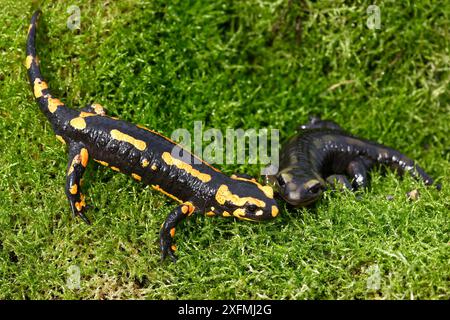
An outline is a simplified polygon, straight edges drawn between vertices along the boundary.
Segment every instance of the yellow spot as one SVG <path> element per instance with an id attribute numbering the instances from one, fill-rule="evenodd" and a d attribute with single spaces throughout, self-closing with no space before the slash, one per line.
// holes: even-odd
<path id="1" fill-rule="evenodd" d="M 66 144 L 66 142 L 63 138 L 62 136 L 58 135 L 56 135 L 57 141 L 58 139 L 61 143 Z"/>
<path id="2" fill-rule="evenodd" d="M 49 96 L 48 99 L 48 108 L 51 113 L 54 113 L 56 110 L 58 106 L 64 105 L 59 99 L 53 98 Z"/>
<path id="3" fill-rule="evenodd" d="M 232 174 L 231 177 L 232 179 L 239 180 L 247 181 L 252 182 L 256 182 L 256 179 L 254 178 L 249 179 L 242 177 L 237 176 L 236 174 Z"/>
<path id="4" fill-rule="evenodd" d="M 152 185 L 152 187 L 153 189 L 158 191 L 168 196 L 176 201 L 180 203 L 181 203 L 184 202 L 175 196 L 169 193 L 164 190 L 158 185 Z"/>
<path id="5" fill-rule="evenodd" d="M 70 193 L 74 195 L 75 194 L 78 192 L 78 186 L 75 184 L 71 186 L 69 192 L 70 190 Z"/>
<path id="6" fill-rule="evenodd" d="M 157 170 L 157 167 L 154 163 L 151 167 L 152 170 L 155 171 Z"/>
<path id="7" fill-rule="evenodd" d="M 82 148 L 80 152 L 81 162 L 82 166 L 85 167 L 87 166 L 89 156 L 88 155 L 88 150 L 86 148 Z"/>
<path id="8" fill-rule="evenodd" d="M 29 34 L 33 26 L 34 25 L 30 24 L 28 30 L 28 34 Z"/>
<path id="9" fill-rule="evenodd" d="M 184 214 L 188 214 L 188 216 L 192 215 L 192 214 L 195 209 L 195 208 L 191 202 L 185 202 L 181 208 L 182 213 Z"/>
<path id="10" fill-rule="evenodd" d="M 218 203 L 223 205 L 226 201 L 230 201 L 233 205 L 240 207 L 245 205 L 247 202 L 253 204 L 254 204 L 261 208 L 266 206 L 265 202 L 261 200 L 251 197 L 241 197 L 237 195 L 235 195 L 231 193 L 226 185 L 221 185 L 217 191 L 215 197 Z"/>
<path id="11" fill-rule="evenodd" d="M 170 153 L 168 152 L 164 152 L 162 156 L 163 160 L 169 165 L 174 165 L 178 168 L 185 171 L 203 182 L 208 182 L 212 179 L 210 175 L 208 174 L 202 173 L 199 171 L 195 169 L 190 165 L 178 159 L 172 157 Z"/>
<path id="12" fill-rule="evenodd" d="M 232 179 L 237 180 L 246 181 L 255 184 L 268 198 L 273 199 L 274 194 L 273 191 L 272 187 L 268 186 L 263 186 L 257 182 L 254 178 L 250 179 L 242 178 L 244 177 L 239 177 L 233 174 L 231 177 Z"/>
<path id="13" fill-rule="evenodd" d="M 224 217 L 230 217 L 231 215 L 229 212 L 225 211 L 222 213 L 223 218 Z"/>
<path id="14" fill-rule="evenodd" d="M 132 173 L 131 176 L 135 179 L 139 181 L 141 181 L 142 177 L 134 173 Z"/>
<path id="15" fill-rule="evenodd" d="M 254 219 L 246 217 L 245 214 L 245 210 L 243 209 L 238 209 L 234 211 L 233 214 L 235 217 L 241 220 L 250 221 L 255 221 Z"/>
<path id="16" fill-rule="evenodd" d="M 273 199 L 274 194 L 273 189 L 272 187 L 268 186 L 263 186 L 259 184 L 257 184 L 258 187 L 268 198 Z"/>
<path id="17" fill-rule="evenodd" d="M 142 167 L 144 168 L 148 166 L 149 165 L 149 161 L 148 160 L 144 158 L 141 163 Z"/>
<path id="18" fill-rule="evenodd" d="M 79 154 L 75 155 L 70 166 L 68 171 L 68 175 L 72 173 L 74 170 L 75 165 L 80 164 L 81 162 L 81 158 Z"/>
<path id="19" fill-rule="evenodd" d="M 205 214 L 208 216 L 215 216 L 215 213 L 212 211 L 210 211 Z"/>
<path id="20" fill-rule="evenodd" d="M 110 168 L 115 171 L 120 172 L 120 169 L 114 166 L 111 166 Z"/>
<path id="21" fill-rule="evenodd" d="M 33 57 L 32 55 L 28 55 L 26 58 L 25 64 L 27 69 L 30 69 L 31 67 L 31 65 L 33 61 Z"/>
<path id="22" fill-rule="evenodd" d="M 193 211 L 194 213 L 195 208 L 191 202 L 185 202 L 185 204 L 188 208 L 188 216 L 192 215 Z"/>
<path id="23" fill-rule="evenodd" d="M 81 202 L 77 202 L 76 201 L 75 206 L 77 210 L 77 211 L 81 211 L 83 206 L 82 206 Z"/>
<path id="24" fill-rule="evenodd" d="M 245 217 L 246 213 L 245 214 L 245 209 L 241 208 L 238 208 L 240 209 L 235 209 L 237 210 L 233 211 L 233 215 L 236 217 L 241 218 L 241 217 Z"/>
<path id="25" fill-rule="evenodd" d="M 85 128 L 86 128 L 86 124 L 85 120 L 81 117 L 76 117 L 78 118 L 75 118 L 70 121 L 70 125 L 76 129 L 81 130 Z"/>
<path id="26" fill-rule="evenodd" d="M 151 162 L 148 162 L 148 160 L 144 158 L 143 160 L 142 158 L 141 164 L 142 168 L 146 168 L 149 164 Z"/>
<path id="27" fill-rule="evenodd" d="M 85 200 L 85 196 L 82 194 L 80 194 L 80 202 L 76 202 L 75 205 L 76 209 L 79 211 L 81 211 L 83 207 L 87 206 L 86 205 Z"/>
<path id="28" fill-rule="evenodd" d="M 172 251 L 176 251 L 177 249 L 178 248 L 174 245 L 171 246 Z"/>
<path id="29" fill-rule="evenodd" d="M 95 113 L 99 115 L 104 116 L 106 114 L 104 108 L 99 104 L 95 103 L 91 105 L 93 108 Z"/>
<path id="30" fill-rule="evenodd" d="M 97 115 L 94 113 L 81 111 L 79 115 L 79 117 L 83 118 L 95 116 Z"/>
<path id="31" fill-rule="evenodd" d="M 112 138 L 120 141 L 124 141 L 129 143 L 133 145 L 137 149 L 142 151 L 146 149 L 146 144 L 144 141 L 136 139 L 132 137 L 131 136 L 121 132 L 119 130 L 113 129 L 110 133 Z"/>
<path id="32" fill-rule="evenodd" d="M 175 233 L 175 228 L 171 228 L 170 230 L 170 234 L 172 238 L 174 237 Z"/>
<path id="33" fill-rule="evenodd" d="M 94 161 L 95 161 L 104 166 L 108 166 L 109 164 L 107 162 L 99 160 L 94 159 Z"/>
<path id="34" fill-rule="evenodd" d="M 279 211 L 277 207 L 276 206 L 272 206 L 272 208 L 271 213 L 273 217 L 276 217 L 278 215 Z"/>
<path id="35" fill-rule="evenodd" d="M 34 82 L 34 94 L 36 98 L 39 98 L 43 96 L 42 90 L 48 89 L 48 87 L 47 83 L 38 78 L 36 78 Z"/>

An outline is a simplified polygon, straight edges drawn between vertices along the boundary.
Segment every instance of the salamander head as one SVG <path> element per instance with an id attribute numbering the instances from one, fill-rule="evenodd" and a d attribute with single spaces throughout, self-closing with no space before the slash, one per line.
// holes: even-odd
<path id="1" fill-rule="evenodd" d="M 303 207 L 311 204 L 319 199 L 325 187 L 324 183 L 313 177 L 307 177 L 300 174 L 296 174 L 296 172 L 290 169 L 285 169 L 277 174 L 275 183 L 275 187 L 283 199 L 290 204 L 297 207 Z"/>
<path id="2" fill-rule="evenodd" d="M 274 198 L 272 187 L 259 184 L 256 180 L 244 178 L 233 175 L 228 181 L 229 183 L 220 185 L 215 195 L 215 199 L 218 213 L 227 216 L 234 216 L 239 219 L 253 221 L 259 221 L 271 219 L 277 216 L 279 211 L 278 206 Z"/>

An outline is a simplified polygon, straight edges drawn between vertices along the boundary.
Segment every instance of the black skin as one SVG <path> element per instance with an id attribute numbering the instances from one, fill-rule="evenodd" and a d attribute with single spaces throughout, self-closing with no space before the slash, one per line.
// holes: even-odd
<path id="1" fill-rule="evenodd" d="M 90 158 L 115 170 L 132 176 L 136 179 L 171 197 L 180 203 L 168 216 L 160 230 L 160 245 L 163 260 L 168 254 L 175 262 L 173 239 L 175 228 L 181 220 L 194 213 L 204 213 L 209 216 L 218 215 L 226 217 L 233 216 L 243 220 L 258 221 L 274 218 L 278 213 L 277 203 L 273 198 L 272 187 L 259 185 L 254 179 L 233 175 L 229 177 L 185 150 L 169 139 L 156 132 L 131 123 L 107 116 L 104 108 L 97 104 L 89 105 L 79 111 L 68 107 L 52 95 L 42 77 L 36 55 L 35 41 L 37 21 L 41 11 L 36 11 L 32 17 L 26 47 L 28 76 L 37 102 L 41 110 L 50 122 L 58 139 L 68 145 L 69 158 L 65 190 L 73 216 L 78 216 L 87 223 L 91 223 L 85 214 L 86 205 L 84 196 L 81 192 L 81 179 Z"/>
<path id="2" fill-rule="evenodd" d="M 431 185 L 435 182 L 425 171 L 412 160 L 395 149 L 364 139 L 353 136 L 347 133 L 335 122 L 321 119 L 317 117 L 311 117 L 308 123 L 298 128 L 298 133 L 289 139 L 282 147 L 280 155 L 280 166 L 276 175 L 266 176 L 266 181 L 272 184 L 279 195 L 288 203 L 296 207 L 302 207 L 310 205 L 317 201 L 325 189 L 330 186 L 335 189 L 347 189 L 356 190 L 366 188 L 368 184 L 368 172 L 376 166 L 384 165 L 395 170 L 401 175 L 406 172 L 418 180 L 422 180 L 427 185 Z M 441 186 L 438 184 L 436 189 L 440 190 Z"/>

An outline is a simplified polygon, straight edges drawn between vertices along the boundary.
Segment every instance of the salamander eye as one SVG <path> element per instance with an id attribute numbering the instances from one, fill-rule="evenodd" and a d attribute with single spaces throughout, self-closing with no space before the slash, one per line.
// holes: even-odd
<path id="1" fill-rule="evenodd" d="M 312 194 L 314 194 L 318 193 L 321 189 L 321 184 L 319 183 L 317 183 L 308 188 L 308 192 Z"/>
<path id="2" fill-rule="evenodd" d="M 258 207 L 254 204 L 248 204 L 250 205 L 246 205 L 248 206 L 246 207 L 249 212 L 253 212 L 257 211 Z"/>
<path id="3" fill-rule="evenodd" d="M 284 187 L 286 184 L 286 183 L 282 176 L 281 175 L 277 177 L 277 180 L 278 184 L 280 187 Z"/>

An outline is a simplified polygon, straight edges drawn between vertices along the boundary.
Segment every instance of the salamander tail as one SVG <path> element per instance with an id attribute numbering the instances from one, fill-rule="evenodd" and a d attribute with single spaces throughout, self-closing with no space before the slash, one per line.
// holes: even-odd
<path id="1" fill-rule="evenodd" d="M 36 42 L 36 37 L 37 23 L 42 11 L 38 10 L 33 14 L 28 30 L 28 35 L 26 45 L 26 58 L 25 63 L 33 93 L 42 111 L 49 118 L 58 108 L 66 106 L 60 100 L 55 98 L 51 95 L 47 84 L 42 77 L 39 65 L 39 60 L 36 51 L 35 40 Z"/>

